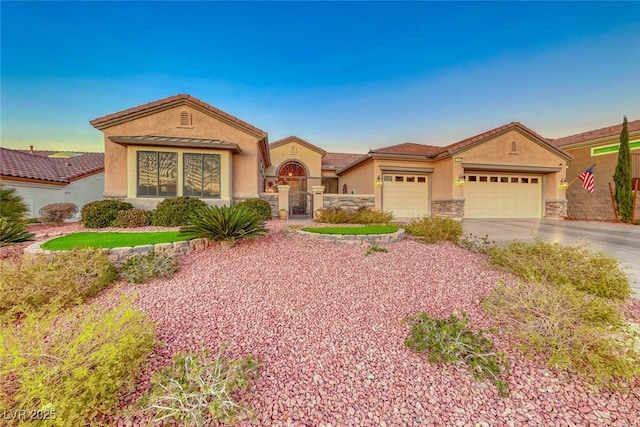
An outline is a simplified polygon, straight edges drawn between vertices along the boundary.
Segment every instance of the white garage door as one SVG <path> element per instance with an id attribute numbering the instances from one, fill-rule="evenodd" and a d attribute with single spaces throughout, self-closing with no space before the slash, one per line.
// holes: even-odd
<path id="1" fill-rule="evenodd" d="M 428 177 L 426 176 L 395 174 L 383 175 L 382 202 L 383 209 L 393 212 L 395 218 L 412 218 L 425 216 L 429 214 L 428 203 Z"/>
<path id="2" fill-rule="evenodd" d="M 466 218 L 540 218 L 542 214 L 542 177 L 538 175 L 510 174 L 501 174 L 487 172 L 483 173 L 467 173 L 464 186 L 465 204 L 464 210 Z"/>

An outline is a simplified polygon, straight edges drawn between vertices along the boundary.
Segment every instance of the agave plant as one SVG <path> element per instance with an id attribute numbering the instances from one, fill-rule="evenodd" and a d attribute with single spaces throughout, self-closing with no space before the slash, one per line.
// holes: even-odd
<path id="1" fill-rule="evenodd" d="M 0 184 L 0 218 L 4 218 L 11 221 L 16 221 L 21 220 L 28 211 L 28 207 L 24 202 L 21 196 L 17 194 L 17 192 L 15 188 L 10 187 Z"/>
<path id="2" fill-rule="evenodd" d="M 8 221 L 7 219 L 0 217 L 0 247 L 15 243 L 31 240 L 34 236 L 34 234 L 29 232 L 24 224 L 20 222 Z"/>
<path id="3" fill-rule="evenodd" d="M 233 243 L 237 240 L 245 238 L 251 238 L 267 233 L 265 226 L 265 222 L 257 215 L 253 209 L 242 204 L 237 204 L 230 207 L 226 206 L 220 207 L 208 207 L 199 209 L 191 220 L 189 225 L 181 227 L 180 231 L 186 238 L 205 238 L 215 241 L 224 241 Z"/>

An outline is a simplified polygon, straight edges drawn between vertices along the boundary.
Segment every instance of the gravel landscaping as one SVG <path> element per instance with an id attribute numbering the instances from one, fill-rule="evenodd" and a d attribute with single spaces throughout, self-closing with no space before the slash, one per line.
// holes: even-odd
<path id="1" fill-rule="evenodd" d="M 138 384 L 138 390 L 124 397 L 123 408 L 129 408 L 149 386 L 150 373 L 168 365 L 174 352 L 195 350 L 203 345 L 215 352 L 222 341 L 233 340 L 227 352 L 232 356 L 254 355 L 263 359 L 265 368 L 243 399 L 253 405 L 258 419 L 241 421 L 240 425 L 308 426 L 331 425 L 449 425 L 456 426 L 535 425 L 599 425 L 640 426 L 640 380 L 626 394 L 606 391 L 594 392 L 573 376 L 546 367 L 541 360 L 523 357 L 499 333 L 488 334 L 499 350 L 507 353 L 512 372 L 507 378 L 511 396 L 502 399 L 491 383 L 476 383 L 463 367 L 432 365 L 403 345 L 410 328 L 402 321 L 422 310 L 437 318 L 466 311 L 475 327 L 486 329 L 493 325 L 480 306 L 480 298 L 500 279 L 513 281 L 512 277 L 486 268 L 486 257 L 450 244 L 427 245 L 411 239 L 385 245 L 389 253 L 375 253 L 365 257 L 366 247 L 333 244 L 280 233 L 285 221 L 269 221 L 270 234 L 253 241 L 240 241 L 230 251 L 215 247 L 182 256 L 181 269 L 172 279 L 154 280 L 143 285 L 124 284 L 98 298 L 107 305 L 121 293 L 137 293 L 137 304 L 154 319 L 162 345 L 157 348 Z M 135 417 L 108 421 L 110 425 L 140 425 L 149 420 Z M 633 318 L 640 318 L 640 304 L 635 300 L 630 309 Z"/>

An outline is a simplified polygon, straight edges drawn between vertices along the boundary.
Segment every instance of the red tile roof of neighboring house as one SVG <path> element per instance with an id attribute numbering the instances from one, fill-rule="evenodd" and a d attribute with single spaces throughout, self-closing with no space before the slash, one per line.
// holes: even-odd
<path id="1" fill-rule="evenodd" d="M 104 171 L 104 153 L 63 153 L 61 157 L 50 157 L 60 152 L 54 151 L 35 151 L 31 153 L 27 150 L 14 150 L 0 147 L 0 176 L 62 183 L 69 183 L 79 178 Z"/>
<path id="2" fill-rule="evenodd" d="M 338 169 L 348 165 L 363 156 L 363 154 L 343 153 L 327 153 L 322 159 L 322 169 Z"/>
<path id="3" fill-rule="evenodd" d="M 611 136 L 619 136 L 622 130 L 622 124 L 618 124 L 577 134 L 556 139 L 551 141 L 551 144 L 557 147 L 562 147 L 577 143 L 586 142 Z M 627 126 L 629 132 L 640 131 L 640 120 L 636 120 L 632 121 L 628 121 Z"/>
<path id="4" fill-rule="evenodd" d="M 286 144 L 290 142 L 296 142 L 322 155 L 326 155 L 326 151 L 321 148 L 306 141 L 296 136 L 290 136 L 269 144 L 269 148 L 275 148 Z"/>
<path id="5" fill-rule="evenodd" d="M 266 137 L 268 133 L 219 109 L 188 94 L 178 94 L 169 97 L 124 110 L 91 120 L 90 124 L 98 129 L 103 129 L 124 119 L 128 116 L 136 116 L 144 112 L 149 110 L 153 111 L 159 108 L 175 105 L 181 105 L 186 103 L 190 103 L 232 121 L 248 130 Z"/>

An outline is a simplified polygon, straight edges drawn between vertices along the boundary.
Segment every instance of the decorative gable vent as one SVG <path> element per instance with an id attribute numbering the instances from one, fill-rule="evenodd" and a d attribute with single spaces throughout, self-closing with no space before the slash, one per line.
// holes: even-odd
<path id="1" fill-rule="evenodd" d="M 180 114 L 180 126 L 192 126 L 191 115 L 188 111 L 181 111 Z"/>
<path id="2" fill-rule="evenodd" d="M 511 144 L 511 152 L 516 152 L 517 150 L 517 148 L 516 141 L 512 141 Z"/>

